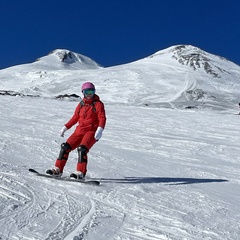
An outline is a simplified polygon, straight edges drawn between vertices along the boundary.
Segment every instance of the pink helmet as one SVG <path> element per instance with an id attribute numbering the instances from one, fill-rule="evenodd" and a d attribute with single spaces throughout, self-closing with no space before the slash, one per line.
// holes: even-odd
<path id="1" fill-rule="evenodd" d="M 86 89 L 94 89 L 95 91 L 95 87 L 93 83 L 89 82 L 85 82 L 82 86 L 82 91 Z"/>

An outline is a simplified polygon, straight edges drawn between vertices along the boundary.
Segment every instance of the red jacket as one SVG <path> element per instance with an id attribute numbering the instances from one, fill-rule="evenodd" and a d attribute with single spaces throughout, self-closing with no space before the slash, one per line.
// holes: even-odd
<path id="1" fill-rule="evenodd" d="M 96 131 L 97 127 L 101 127 L 104 129 L 106 122 L 106 117 L 105 112 L 104 105 L 100 100 L 99 96 L 95 94 L 93 98 L 90 100 L 88 100 L 84 98 L 82 100 L 84 104 L 78 104 L 72 117 L 65 125 L 68 129 L 69 129 L 78 122 L 78 125 L 75 131 L 76 131 L 80 134 L 84 134 L 88 131 Z"/>

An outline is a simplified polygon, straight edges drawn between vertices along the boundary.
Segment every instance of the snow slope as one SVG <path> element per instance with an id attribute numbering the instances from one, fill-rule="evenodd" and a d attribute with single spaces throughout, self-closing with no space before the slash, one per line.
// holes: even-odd
<path id="1" fill-rule="evenodd" d="M 62 50 L 57 51 L 54 56 L 50 55 L 46 57 L 42 57 L 40 66 L 37 62 L 25 65 L 20 65 L 10 68 L 0 70 L 0 90 L 8 90 L 19 91 L 23 94 L 32 95 L 39 95 L 45 97 L 52 97 L 61 94 L 80 94 L 80 87 L 83 82 L 87 81 L 91 81 L 95 83 L 97 87 L 97 91 L 105 102 L 114 103 L 122 103 L 134 105 L 149 105 L 158 107 L 179 108 L 192 107 L 222 110 L 234 108 L 239 101 L 240 75 L 240 66 L 220 57 L 211 54 L 192 46 L 179 45 L 158 52 L 150 56 L 135 62 L 123 65 L 105 68 L 99 67 L 89 68 L 87 61 L 83 61 L 79 62 L 80 66 L 78 71 L 71 69 L 71 63 L 67 63 L 59 69 L 59 60 L 56 54 L 62 54 Z"/>
<path id="2" fill-rule="evenodd" d="M 210 239 L 219 240 L 239 240 L 240 200 L 238 192 L 240 185 L 239 138 L 240 134 L 238 110 L 236 106 L 238 81 L 231 73 L 225 89 L 219 88 L 215 91 L 211 89 L 224 85 L 223 77 L 207 81 L 202 77 L 210 75 L 202 69 L 193 70 L 187 65 L 169 64 L 167 58 L 159 65 L 152 61 L 170 50 L 167 49 L 156 55 L 133 63 L 104 69 L 86 70 L 75 70 L 82 80 L 78 80 L 70 70 L 55 71 L 60 78 L 50 77 L 51 69 L 47 70 L 47 78 L 35 80 L 31 77 L 25 79 L 24 71 L 18 72 L 11 68 L 0 71 L 1 81 L 0 89 L 34 93 L 33 86 L 39 85 L 39 90 L 34 92 L 42 97 L 0 96 L 0 158 L 0 239 L 37 239 L 94 240 L 98 239 L 131 240 L 151 240 L 155 239 L 188 240 Z M 91 79 L 96 79 L 95 83 L 100 97 L 104 99 L 108 120 L 102 139 L 94 146 L 89 154 L 89 170 L 87 176 L 101 181 L 101 185 L 97 187 L 37 177 L 27 171 L 29 167 L 42 171 L 52 166 L 59 152 L 60 145 L 71 133 L 74 129 L 67 131 L 64 139 L 58 136 L 59 131 L 72 114 L 78 102 L 67 100 L 56 100 L 53 96 L 63 93 L 78 93 L 82 82 Z M 214 99 L 193 100 L 186 97 L 186 90 L 196 90 L 199 86 L 210 94 L 221 97 Z M 75 170 L 77 155 L 75 150 L 71 154 L 64 173 L 65 176 Z M 233 66 L 237 77 L 238 66 L 223 60 L 227 65 L 221 63 L 223 67 Z M 198 108 L 184 109 L 191 104 L 196 104 Z M 229 103 L 219 107 L 229 95 Z M 16 77 L 7 80 L 7 74 Z M 164 66 L 164 72 L 156 70 Z M 180 78 L 175 78 L 177 70 Z M 72 89 L 66 82 L 71 82 Z"/>

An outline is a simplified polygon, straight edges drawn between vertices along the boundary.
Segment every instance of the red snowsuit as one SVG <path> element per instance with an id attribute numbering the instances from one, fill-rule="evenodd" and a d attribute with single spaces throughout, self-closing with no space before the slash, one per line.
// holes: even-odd
<path id="1" fill-rule="evenodd" d="M 98 127 L 102 127 L 104 129 L 106 122 L 106 117 L 105 113 L 104 104 L 100 100 L 99 96 L 95 94 L 93 98 L 89 100 L 84 98 L 82 104 L 78 104 L 72 117 L 65 125 L 69 129 L 78 122 L 78 125 L 72 135 L 68 138 L 66 142 L 70 145 L 70 149 L 66 150 L 64 154 L 63 159 L 57 159 L 55 165 L 55 166 L 59 168 L 62 173 L 68 157 L 69 153 L 70 152 L 75 149 L 79 146 L 82 145 L 87 148 L 87 153 L 96 142 L 94 136 L 96 131 Z M 82 173 L 86 174 L 87 170 L 87 155 L 84 157 L 86 158 L 84 162 L 77 162 L 77 171 L 81 171 Z"/>

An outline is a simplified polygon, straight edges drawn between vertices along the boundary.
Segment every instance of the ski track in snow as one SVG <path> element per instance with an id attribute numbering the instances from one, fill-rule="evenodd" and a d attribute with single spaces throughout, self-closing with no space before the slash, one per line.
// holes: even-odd
<path id="1" fill-rule="evenodd" d="M 72 114 L 77 103 L 44 99 L 32 99 L 29 105 L 29 98 L 1 97 L 0 114 L 1 129 L 0 142 L 1 165 L 0 178 L 0 239 L 18 240 L 25 239 L 103 240 L 109 239 L 120 240 L 197 240 L 201 239 L 222 240 L 238 240 L 240 233 L 239 221 L 240 217 L 240 198 L 238 193 L 240 181 L 239 172 L 239 117 L 233 114 L 204 111 L 186 111 L 114 105 L 106 105 L 108 121 L 103 137 L 93 148 L 89 155 L 89 168 L 88 177 L 100 179 L 101 183 L 99 187 L 56 181 L 35 176 L 27 171 L 30 167 L 43 171 L 54 164 L 62 140 L 57 136 L 59 130 Z M 72 151 L 65 170 L 66 175 L 75 169 L 77 153 Z M 186 82 L 186 89 L 195 84 Z M 66 133 L 66 137 L 71 134 L 72 129 Z"/>

